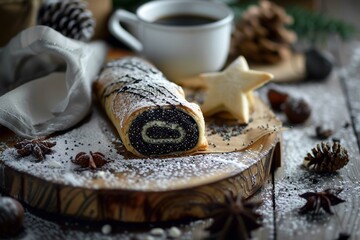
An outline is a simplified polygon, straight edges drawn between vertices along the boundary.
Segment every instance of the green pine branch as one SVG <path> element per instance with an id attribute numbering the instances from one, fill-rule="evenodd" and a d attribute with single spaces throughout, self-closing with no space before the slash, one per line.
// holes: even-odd
<path id="1" fill-rule="evenodd" d="M 302 39 L 307 40 L 313 43 L 317 43 L 325 40 L 335 33 L 345 40 L 351 39 L 357 32 L 356 28 L 350 23 L 337 19 L 332 18 L 322 13 L 312 11 L 299 7 L 287 7 L 286 9 L 287 13 L 293 17 L 295 23 L 288 27 L 296 32 L 299 38 Z M 257 1 L 250 1 L 228 0 L 216 0 L 216 1 L 225 3 L 233 10 L 235 17 L 235 21 L 240 20 L 243 13 L 251 5 L 257 4 Z M 113 0 L 114 8 L 124 8 L 133 12 L 138 6 L 151 0 Z"/>
<path id="2" fill-rule="evenodd" d="M 309 40 L 313 42 L 318 42 L 324 40 L 328 38 L 333 34 L 337 34 L 344 40 L 349 40 L 356 34 L 356 30 L 355 26 L 347 22 L 337 19 L 332 18 L 322 13 L 310 11 L 299 7 L 291 7 L 286 9 L 287 13 L 294 18 L 294 23 L 289 27 L 297 33 L 300 38 L 304 38 Z"/>
<path id="3" fill-rule="evenodd" d="M 289 28 L 296 32 L 299 38 L 307 40 L 314 43 L 320 42 L 325 40 L 334 34 L 338 35 L 344 40 L 349 40 L 355 35 L 357 31 L 354 25 L 344 21 L 337 19 L 332 18 L 322 13 L 308 10 L 304 8 L 298 7 L 286 7 L 285 9 L 288 14 L 294 18 L 294 22 Z M 224 1 L 231 7 L 234 12 L 235 17 L 235 21 L 240 20 L 243 12 L 247 10 L 250 5 L 257 4 L 257 1 L 252 1 L 244 3 L 240 2 L 236 0 L 217 0 L 222 2 Z"/>

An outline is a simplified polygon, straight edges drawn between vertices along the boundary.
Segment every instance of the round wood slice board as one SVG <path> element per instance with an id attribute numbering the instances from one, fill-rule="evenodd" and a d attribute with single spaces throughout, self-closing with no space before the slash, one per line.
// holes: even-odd
<path id="1" fill-rule="evenodd" d="M 34 156 L 20 157 L 13 146 L 19 139 L 16 135 L 0 126 L 0 188 L 2 192 L 19 200 L 29 206 L 46 212 L 79 219 L 95 221 L 110 220 L 125 222 L 158 222 L 180 220 L 191 218 L 205 218 L 209 214 L 206 210 L 207 205 L 216 202 L 223 202 L 226 193 L 239 194 L 246 198 L 250 196 L 262 186 L 268 177 L 272 163 L 279 163 L 280 157 L 279 132 L 269 133 L 244 150 L 235 152 L 203 154 L 189 156 L 152 159 L 140 159 L 129 156 L 123 147 L 117 133 L 100 108 L 95 104 L 93 111 L 84 121 L 68 131 L 50 137 L 46 141 L 56 141 L 53 155 L 47 155 L 44 161 L 36 162 Z M 97 170 L 81 169 L 71 161 L 78 152 L 101 152 L 112 161 Z"/>

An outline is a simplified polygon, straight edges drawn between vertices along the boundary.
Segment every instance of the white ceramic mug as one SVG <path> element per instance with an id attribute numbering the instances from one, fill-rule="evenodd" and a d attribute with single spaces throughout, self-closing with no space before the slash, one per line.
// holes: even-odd
<path id="1" fill-rule="evenodd" d="M 229 52 L 233 13 L 226 5 L 214 2 L 201 0 L 160 0 L 148 2 L 138 8 L 135 14 L 119 9 L 112 16 L 109 21 L 109 30 L 114 36 L 135 51 L 141 54 L 163 71 L 166 77 L 173 81 L 179 81 L 183 79 L 190 78 L 200 73 L 216 71 L 222 68 L 227 58 Z M 175 16 L 177 15 L 194 15 L 208 17 L 214 19 L 214 21 L 206 24 L 189 26 L 181 26 L 165 25 L 153 22 L 164 17 Z M 125 23 L 136 27 L 133 35 L 125 30 L 120 24 Z"/>

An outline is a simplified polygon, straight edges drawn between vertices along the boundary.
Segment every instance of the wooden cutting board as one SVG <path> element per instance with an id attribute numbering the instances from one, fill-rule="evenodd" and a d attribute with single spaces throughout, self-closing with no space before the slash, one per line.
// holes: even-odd
<path id="1" fill-rule="evenodd" d="M 263 185 L 269 174 L 272 163 L 280 161 L 279 133 L 275 132 L 267 134 L 245 149 L 237 152 L 199 154 L 190 156 L 155 159 L 139 159 L 129 156 L 124 149 L 116 132 L 99 107 L 95 105 L 91 114 L 81 123 L 68 131 L 52 136 L 47 140 L 56 142 L 55 153 L 47 156 L 43 162 L 34 162 L 35 158 L 31 156 L 23 158 L 19 156 L 13 146 L 19 138 L 5 128 L 0 128 L 1 135 L 0 156 L 0 188 L 3 193 L 11 196 L 31 207 L 50 213 L 87 220 L 110 220 L 126 222 L 158 222 L 191 218 L 203 218 L 208 216 L 206 205 L 216 202 L 223 201 L 225 193 L 241 194 L 245 197 L 249 197 Z M 95 170 L 78 170 L 78 166 L 71 162 L 75 155 L 81 152 L 98 151 L 103 153 L 112 161 L 99 169 Z"/>

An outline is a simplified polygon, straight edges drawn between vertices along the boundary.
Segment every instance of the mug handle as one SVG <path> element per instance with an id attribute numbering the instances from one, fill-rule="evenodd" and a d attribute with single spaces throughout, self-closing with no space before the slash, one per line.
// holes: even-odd
<path id="1" fill-rule="evenodd" d="M 119 9 L 118 8 L 112 15 L 108 23 L 108 27 L 113 36 L 124 43 L 133 50 L 137 52 L 141 52 L 143 48 L 143 46 L 139 40 L 132 35 L 121 26 L 121 22 L 123 22 L 131 24 L 138 24 L 139 22 L 135 14 L 132 13 L 125 10 Z"/>

